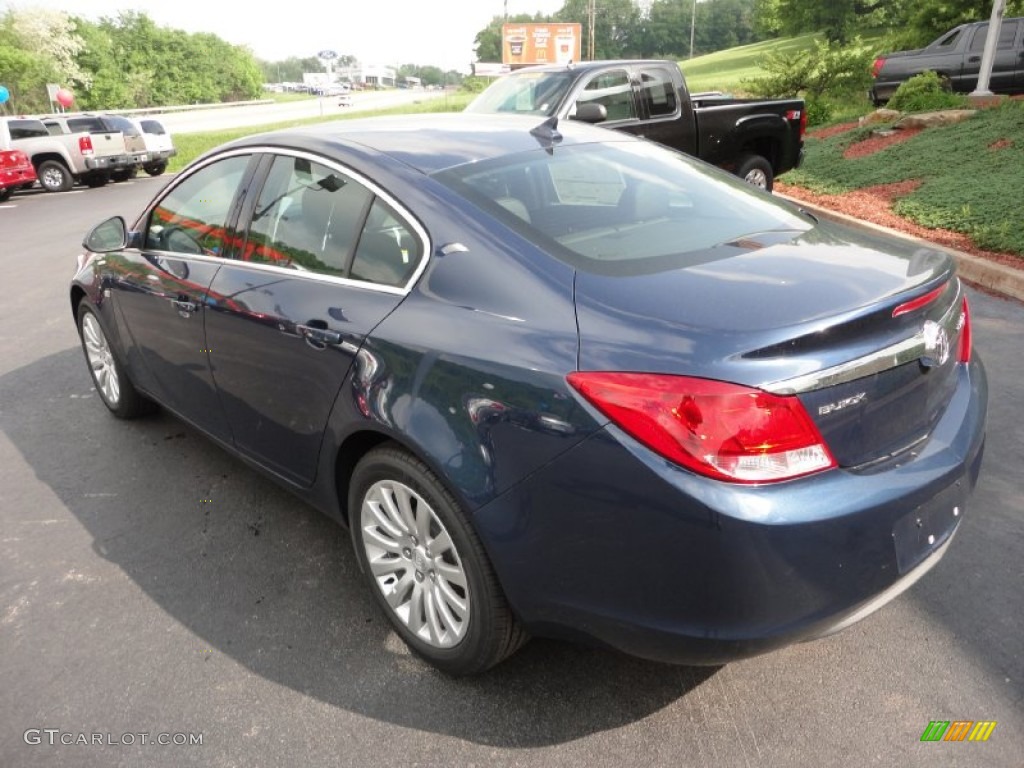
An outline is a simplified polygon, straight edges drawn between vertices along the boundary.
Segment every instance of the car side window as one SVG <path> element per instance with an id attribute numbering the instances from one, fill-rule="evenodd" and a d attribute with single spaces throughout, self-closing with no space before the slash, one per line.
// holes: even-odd
<path id="1" fill-rule="evenodd" d="M 577 100 L 577 104 L 590 102 L 602 105 L 606 107 L 608 121 L 635 119 L 637 115 L 632 93 L 632 87 L 628 73 L 623 69 L 598 74 L 588 82 Z"/>
<path id="2" fill-rule="evenodd" d="M 676 89 L 671 76 L 666 70 L 658 68 L 641 70 L 641 98 L 646 102 L 649 117 L 658 117 L 674 115 L 677 109 Z"/>
<path id="3" fill-rule="evenodd" d="M 249 155 L 238 155 L 205 166 L 176 185 L 157 205 L 150 214 L 144 242 L 147 249 L 183 254 L 215 256 L 224 255 L 229 244 L 226 229 L 230 212 L 250 159 Z"/>
<path id="4" fill-rule="evenodd" d="M 344 276 L 374 194 L 366 187 L 344 174 L 306 158 L 283 155 L 276 157 L 258 198 L 241 258 L 246 261 L 270 264 L 329 275 Z"/>
<path id="5" fill-rule="evenodd" d="M 997 48 L 1001 50 L 1007 50 L 1013 48 L 1017 32 L 1018 22 L 1014 21 L 1004 21 L 1001 26 Z M 980 52 L 984 50 L 989 28 L 989 24 L 985 23 L 977 27 L 972 43 L 971 48 L 971 52 Z"/>
<path id="6" fill-rule="evenodd" d="M 403 286 L 415 271 L 423 256 L 420 241 L 389 204 L 376 197 L 360 237 L 353 261 L 350 276 L 355 279 L 396 287 Z"/>

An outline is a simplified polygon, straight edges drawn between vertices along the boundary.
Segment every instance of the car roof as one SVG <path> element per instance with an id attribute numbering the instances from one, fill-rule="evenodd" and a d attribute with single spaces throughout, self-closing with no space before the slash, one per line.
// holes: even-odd
<path id="1" fill-rule="evenodd" d="M 389 156 L 425 174 L 429 174 L 459 165 L 552 146 L 552 142 L 531 132 L 547 121 L 541 116 L 448 114 L 413 114 L 390 117 L 345 120 L 256 135 L 231 143 L 230 148 L 265 145 L 310 149 L 328 153 L 332 147 L 340 148 L 356 146 Z M 561 120 L 556 129 L 561 138 L 553 144 L 559 146 L 612 141 L 636 141 L 632 137 L 575 121 Z"/>
<path id="2" fill-rule="evenodd" d="M 678 66 L 674 61 L 663 59 L 616 59 L 614 60 L 600 60 L 577 62 L 569 64 L 543 64 L 517 68 L 508 74 L 517 74 L 523 72 L 540 72 L 563 71 L 585 72 L 596 69 L 601 69 L 613 66 L 630 67 L 656 65 L 663 65 Z"/>

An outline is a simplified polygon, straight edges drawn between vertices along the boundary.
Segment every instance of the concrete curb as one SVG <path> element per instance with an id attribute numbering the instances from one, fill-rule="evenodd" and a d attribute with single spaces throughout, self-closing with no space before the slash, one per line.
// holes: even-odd
<path id="1" fill-rule="evenodd" d="M 788 201 L 818 216 L 852 226 L 889 235 L 950 253 L 957 261 L 959 275 L 968 282 L 1020 302 L 1024 302 L 1024 259 L 1022 259 L 1022 268 L 1018 269 L 988 261 L 982 258 L 885 227 L 868 222 L 779 193 L 774 193 L 779 197 Z"/>

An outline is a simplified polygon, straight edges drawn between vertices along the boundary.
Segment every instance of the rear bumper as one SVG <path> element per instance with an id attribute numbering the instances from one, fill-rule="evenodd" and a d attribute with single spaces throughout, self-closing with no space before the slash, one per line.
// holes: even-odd
<path id="1" fill-rule="evenodd" d="M 660 458 L 611 426 L 597 433 L 477 513 L 476 524 L 514 609 L 529 629 L 538 634 L 585 638 L 638 656 L 675 663 L 718 664 L 838 631 L 881 607 L 937 562 L 963 519 L 966 499 L 977 480 L 983 452 L 988 383 L 978 359 L 961 369 L 955 395 L 920 454 L 892 467 L 864 472 L 834 470 L 777 485 L 742 487 L 714 482 L 689 473 Z"/>
<path id="2" fill-rule="evenodd" d="M 5 189 L 11 187 L 18 187 L 36 181 L 37 177 L 34 167 L 30 164 L 19 168 L 7 169 L 0 171 L 0 189 Z"/>
<path id="3" fill-rule="evenodd" d="M 84 158 L 86 167 L 89 171 L 111 171 L 130 168 L 135 164 L 134 155 L 109 155 L 111 156 L 91 157 Z"/>

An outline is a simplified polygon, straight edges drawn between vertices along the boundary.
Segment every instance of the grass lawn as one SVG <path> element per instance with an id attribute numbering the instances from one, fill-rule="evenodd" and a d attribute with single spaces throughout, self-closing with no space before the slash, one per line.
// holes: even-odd
<path id="1" fill-rule="evenodd" d="M 871 128 L 859 129 L 825 139 L 807 138 L 804 166 L 784 176 L 784 181 L 816 192 L 837 193 L 909 180 L 921 180 L 921 186 L 894 204 L 894 213 L 927 227 L 947 229 L 969 235 L 979 248 L 1024 255 L 1024 229 L 1021 225 L 1021 191 L 1024 187 L 1024 101 L 1006 101 L 1001 107 L 983 110 L 962 124 L 927 129 L 909 140 L 861 158 L 843 159 L 845 148 L 870 135 Z"/>
<path id="2" fill-rule="evenodd" d="M 789 52 L 813 48 L 814 41 L 821 35 L 807 34 L 797 37 L 771 40 L 738 47 L 679 62 L 686 78 L 689 89 L 693 92 L 709 91 L 716 90 L 726 92 L 742 91 L 742 80 L 762 74 L 759 64 L 762 57 L 770 51 L 784 51 Z"/>

